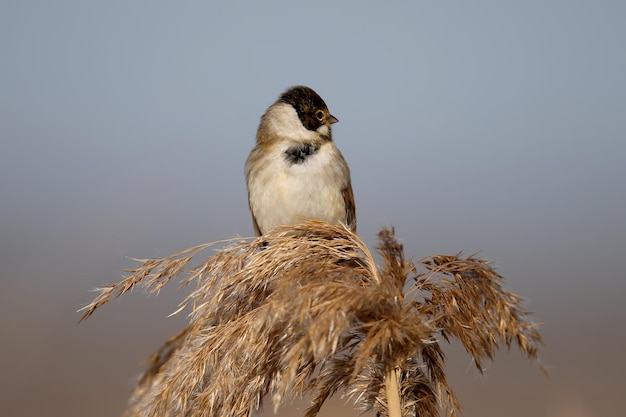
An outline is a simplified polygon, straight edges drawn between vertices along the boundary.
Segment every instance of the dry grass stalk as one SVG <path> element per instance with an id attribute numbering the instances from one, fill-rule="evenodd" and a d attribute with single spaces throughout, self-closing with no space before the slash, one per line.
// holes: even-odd
<path id="1" fill-rule="evenodd" d="M 344 227 L 309 220 L 301 225 L 286 227 L 250 241 L 235 242 L 187 271 L 186 285 L 195 282 L 195 289 L 181 304 L 179 311 L 190 308 L 190 324 L 149 359 L 150 363 L 134 391 L 126 416 L 247 416 L 260 407 L 264 398 L 270 398 L 276 409 L 288 397 L 310 394 L 312 403 L 306 415 L 315 417 L 325 400 L 338 391 L 353 398 L 365 410 L 375 409 L 379 415 L 438 416 L 442 409 L 453 416 L 460 407 L 443 371 L 444 357 L 436 335 L 460 340 L 480 370 L 483 359 L 492 358 L 500 341 L 509 347 L 516 343 L 524 356 L 535 360 L 541 339 L 517 296 L 501 289 L 502 278 L 484 261 L 473 257 L 439 256 L 424 258 L 417 265 L 404 259 L 403 248 L 386 228 L 378 236 L 383 265 L 377 268 L 372 255 L 360 237 Z M 83 309 L 85 319 L 99 307 L 140 283 L 152 292 L 158 291 L 209 244 L 194 247 L 162 259 L 144 259 L 126 280 L 102 289 L 94 301 Z"/>

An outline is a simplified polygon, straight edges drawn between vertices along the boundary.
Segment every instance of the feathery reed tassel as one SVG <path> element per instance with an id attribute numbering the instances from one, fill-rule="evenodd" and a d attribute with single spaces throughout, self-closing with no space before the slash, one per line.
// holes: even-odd
<path id="1" fill-rule="evenodd" d="M 380 231 L 378 249 L 384 263 L 378 268 L 370 251 L 358 235 L 344 227 L 308 219 L 300 225 L 286 226 L 252 240 L 234 240 L 225 248 L 185 271 L 193 258 L 213 244 L 195 246 L 164 258 L 142 260 L 125 280 L 100 290 L 93 302 L 83 308 L 83 320 L 108 301 L 141 284 L 150 292 L 157 292 L 177 275 L 186 274 L 185 284 L 195 284 L 195 289 L 181 304 L 177 312 L 189 309 L 189 325 L 150 358 L 150 363 L 132 394 L 126 416 L 223 416 L 246 417 L 259 408 L 266 397 L 277 408 L 286 398 L 310 394 L 312 403 L 305 416 L 316 416 L 326 399 L 338 392 L 350 397 L 365 410 L 375 410 L 379 416 L 438 416 L 443 409 L 453 416 L 460 407 L 443 371 L 444 357 L 438 337 L 459 339 L 480 370 L 485 359 L 492 359 L 499 344 L 517 345 L 524 356 L 535 360 L 542 341 L 534 323 L 530 322 L 519 297 L 502 289 L 502 278 L 483 259 L 445 255 L 427 257 L 416 263 L 405 260 L 402 246 L 395 238 L 393 229 Z"/>

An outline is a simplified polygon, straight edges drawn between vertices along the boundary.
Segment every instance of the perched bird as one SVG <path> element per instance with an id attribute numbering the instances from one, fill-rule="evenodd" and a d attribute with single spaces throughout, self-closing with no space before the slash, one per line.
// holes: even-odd
<path id="1" fill-rule="evenodd" d="M 245 166 L 249 205 L 252 215 L 255 232 L 259 236 L 278 226 L 298 223 L 301 217 L 307 217 L 335 224 L 344 224 L 356 231 L 355 206 L 348 165 L 332 139 L 331 125 L 339 121 L 329 111 L 323 99 L 312 89 L 304 86 L 296 86 L 288 89 L 266 111 L 261 119 L 256 138 L 256 146 L 252 149 Z"/>

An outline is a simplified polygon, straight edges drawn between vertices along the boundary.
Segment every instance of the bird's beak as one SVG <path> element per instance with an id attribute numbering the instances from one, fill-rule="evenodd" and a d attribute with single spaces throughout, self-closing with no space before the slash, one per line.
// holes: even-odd
<path id="1" fill-rule="evenodd" d="M 339 122 L 339 120 L 335 117 L 333 115 L 329 115 L 329 116 L 328 120 L 329 124 L 333 124 Z"/>

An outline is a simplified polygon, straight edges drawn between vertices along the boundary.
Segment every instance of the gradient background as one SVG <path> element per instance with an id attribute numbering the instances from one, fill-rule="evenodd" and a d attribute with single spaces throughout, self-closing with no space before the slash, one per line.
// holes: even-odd
<path id="1" fill-rule="evenodd" d="M 394 225 L 410 257 L 481 250 L 507 278 L 506 287 L 526 298 L 547 340 L 540 361 L 552 372 L 549 380 L 515 351 L 502 351 L 481 377 L 458 346 L 449 347 L 449 375 L 468 416 L 547 416 L 554 417 L 623 416 L 626 366 L 626 323 L 624 258 L 626 254 L 626 3 L 619 1 L 411 2 L 239 2 L 213 5 L 208 2 L 114 1 L 2 1 L 0 8 L 0 362 L 0 413 L 9 416 L 119 416 L 144 358 L 183 326 L 185 317 L 166 318 L 185 294 L 172 286 L 155 299 L 136 292 L 108 305 L 80 326 L 75 311 L 93 298 L 90 289 L 117 281 L 133 263 L 124 257 L 161 257 L 198 243 L 252 233 L 242 169 L 262 113 L 288 85 L 306 84 L 318 91 L 341 122 L 334 126 L 335 139 L 351 166 L 361 235 L 372 245 L 381 226 Z M 324 409 L 322 415 L 349 415 L 340 398 Z M 286 409 L 300 416 L 301 403 Z"/>

